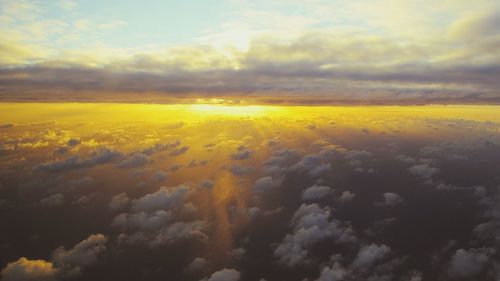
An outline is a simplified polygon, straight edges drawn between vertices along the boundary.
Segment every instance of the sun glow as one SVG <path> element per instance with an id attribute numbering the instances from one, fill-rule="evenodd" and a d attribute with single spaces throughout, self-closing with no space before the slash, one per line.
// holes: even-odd
<path id="1" fill-rule="evenodd" d="M 198 114 L 216 115 L 233 116 L 253 116 L 267 114 L 274 111 L 278 111 L 278 108 L 271 106 L 249 105 L 224 105 L 202 104 L 194 104 L 189 106 L 190 110 Z"/>

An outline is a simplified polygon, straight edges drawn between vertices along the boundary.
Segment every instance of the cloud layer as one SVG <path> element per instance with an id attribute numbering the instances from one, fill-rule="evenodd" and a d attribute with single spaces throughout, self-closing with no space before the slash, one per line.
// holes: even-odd
<path id="1" fill-rule="evenodd" d="M 500 6 L 492 1 L 482 0 L 472 5 L 466 1 L 445 1 L 438 5 L 412 0 L 399 1 L 387 0 L 353 2 L 344 0 L 333 3 L 319 0 L 306 3 L 279 1 L 268 4 L 262 1 L 234 1 L 234 10 L 216 30 L 202 36 L 193 36 L 190 43 L 172 43 L 167 46 L 144 47 L 137 43 L 133 47 L 125 48 L 94 42 L 85 44 L 87 38 L 92 38 L 90 29 L 97 33 L 106 28 L 127 29 L 127 25 L 98 23 L 76 19 L 72 22 L 56 17 L 38 2 L 23 5 L 6 0 L 1 18 L 4 22 L 0 61 L 0 99 L 7 100 L 55 99 L 60 100 L 140 100 L 169 101 L 175 98 L 207 98 L 221 96 L 237 98 L 256 99 L 261 102 L 384 102 L 389 103 L 418 102 L 469 102 L 498 103 L 500 98 L 498 93 L 500 69 L 500 34 L 496 27 L 500 17 Z M 65 47 L 65 37 L 72 25 L 76 26 L 74 37 L 79 38 L 77 47 Z M 276 24 L 262 25 L 270 20 Z M 294 11 L 301 11 L 301 17 Z"/>

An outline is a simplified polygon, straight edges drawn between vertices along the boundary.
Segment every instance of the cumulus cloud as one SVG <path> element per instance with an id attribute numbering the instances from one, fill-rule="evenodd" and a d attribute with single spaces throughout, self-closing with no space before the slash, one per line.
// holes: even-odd
<path id="1" fill-rule="evenodd" d="M 348 274 L 347 270 L 342 267 L 339 263 L 334 263 L 334 265 L 330 267 L 329 266 L 325 266 L 321 272 L 320 275 L 316 281 L 337 281 L 344 280 L 344 279 Z"/>
<path id="2" fill-rule="evenodd" d="M 395 156 L 395 159 L 401 162 L 409 164 L 413 164 L 417 161 L 412 157 L 408 156 L 402 154 Z"/>
<path id="3" fill-rule="evenodd" d="M 231 258 L 236 260 L 241 259 L 243 258 L 246 252 L 245 248 L 241 247 L 239 248 L 233 249 L 227 253 L 227 256 Z"/>
<path id="4" fill-rule="evenodd" d="M 403 202 L 403 199 L 399 194 L 391 192 L 387 192 L 382 194 L 384 198 L 384 204 L 388 206 L 394 206 Z"/>
<path id="5" fill-rule="evenodd" d="M 266 160 L 264 162 L 263 171 L 266 175 L 275 176 L 282 174 L 288 170 L 295 163 L 300 160 L 299 154 L 295 151 L 291 149 L 286 148 L 282 148 L 273 152 L 271 156 Z"/>
<path id="6" fill-rule="evenodd" d="M 448 273 L 450 277 L 457 278 L 470 278 L 475 276 L 483 271 L 486 267 L 490 261 L 490 257 L 497 251 L 491 248 L 481 248 L 479 249 L 458 249 L 454 254 L 451 259 L 448 269 Z"/>
<path id="7" fill-rule="evenodd" d="M 201 257 L 196 257 L 198 258 L 193 259 L 189 265 L 187 266 L 186 271 L 190 273 L 196 273 L 202 271 L 207 265 L 207 261 L 206 259 Z"/>
<path id="8" fill-rule="evenodd" d="M 253 151 L 247 148 L 246 146 L 242 145 L 240 146 L 239 146 L 235 152 L 230 155 L 230 158 L 233 160 L 243 160 L 248 159 L 253 155 Z"/>
<path id="9" fill-rule="evenodd" d="M 409 168 L 408 169 L 409 172 L 414 175 L 420 177 L 424 179 L 429 179 L 440 170 L 427 164 L 416 164 L 418 165 L 414 165 Z"/>
<path id="10" fill-rule="evenodd" d="M 189 147 L 187 146 L 183 146 L 179 148 L 177 148 L 175 149 L 170 152 L 170 156 L 176 156 L 186 153 L 189 149 Z"/>
<path id="11" fill-rule="evenodd" d="M 254 168 L 253 167 L 243 166 L 236 164 L 232 165 L 231 165 L 229 169 L 233 175 L 240 176 L 242 176 L 253 172 L 254 170 Z"/>
<path id="12" fill-rule="evenodd" d="M 138 212 L 143 211 L 147 212 L 152 211 L 163 209 L 168 209 L 173 206 L 181 203 L 184 198 L 190 190 L 189 186 L 182 185 L 174 187 L 160 187 L 158 191 L 146 195 L 138 199 L 132 200 L 132 210 Z"/>
<path id="13" fill-rule="evenodd" d="M 119 163 L 116 165 L 120 168 L 134 168 L 143 166 L 151 161 L 148 155 L 141 153 L 136 153 L 125 158 Z"/>
<path id="14" fill-rule="evenodd" d="M 101 234 L 92 234 L 86 239 L 78 243 L 72 249 L 67 250 L 62 246 L 56 249 L 52 254 L 52 261 L 38 260 L 32 260 L 22 257 L 16 261 L 8 263 L 2 271 L 3 280 L 12 281 L 54 281 L 60 277 L 71 277 L 79 274 L 83 267 L 97 262 L 99 255 L 106 250 L 107 237 Z"/>
<path id="15" fill-rule="evenodd" d="M 56 249 L 53 253 L 53 262 L 59 267 L 68 267 L 77 269 L 97 262 L 99 255 L 106 250 L 106 244 L 108 239 L 105 235 L 101 234 L 92 234 L 86 239 L 82 241 L 77 244 L 71 249 L 67 250 L 62 246 Z"/>
<path id="16" fill-rule="evenodd" d="M 359 250 L 353 262 L 352 263 L 352 267 L 358 269 L 368 269 L 386 257 L 391 251 L 390 247 L 383 244 L 381 245 L 373 244 L 369 244 L 371 245 L 364 246 Z"/>
<path id="17" fill-rule="evenodd" d="M 1 271 L 1 275 L 3 276 L 2 280 L 7 281 L 52 281 L 56 280 L 56 276 L 58 273 L 58 269 L 54 267 L 54 263 L 43 260 L 30 260 L 24 257 L 20 257 L 17 261 L 9 262 L 5 268 Z"/>
<path id="18" fill-rule="evenodd" d="M 347 190 L 345 191 L 343 191 L 341 195 L 338 199 L 341 203 L 346 203 L 353 200 L 355 198 L 355 194 Z"/>
<path id="19" fill-rule="evenodd" d="M 274 251 L 274 255 L 283 263 L 289 266 L 294 266 L 305 262 L 308 256 L 308 251 L 310 247 L 318 242 L 329 238 L 333 238 L 338 242 L 352 242 L 356 240 L 356 236 L 350 226 L 344 224 L 337 220 L 331 218 L 331 211 L 327 208 L 322 208 L 315 204 L 307 205 L 303 203 L 295 213 L 292 219 L 293 233 L 287 234 L 283 240 Z"/>
<path id="20" fill-rule="evenodd" d="M 157 230 L 167 225 L 167 223 L 171 221 L 172 217 L 171 211 L 160 210 L 153 212 L 149 213 L 143 212 L 135 213 L 131 214 L 123 213 L 117 216 L 113 219 L 112 226 L 119 227 L 123 229 L 137 230 L 146 231 L 150 231 Z"/>
<path id="21" fill-rule="evenodd" d="M 330 162 L 334 156 L 338 154 L 337 148 L 326 148 L 315 154 L 310 154 L 303 156 L 301 160 L 289 168 L 295 170 L 306 172 L 308 174 L 312 177 L 319 177 L 329 171 L 330 171 L 331 167 Z"/>
<path id="22" fill-rule="evenodd" d="M 122 192 L 112 197 L 109 203 L 109 208 L 113 210 L 118 210 L 123 208 L 128 205 L 128 204 L 130 200 L 127 195 L 126 193 Z"/>
<path id="23" fill-rule="evenodd" d="M 72 139 L 68 140 L 68 146 L 76 146 L 82 143 L 81 142 L 79 139 L 71 138 Z"/>
<path id="24" fill-rule="evenodd" d="M 54 207 L 60 205 L 64 202 L 64 195 L 60 193 L 58 193 L 47 197 L 40 200 L 40 204 L 43 206 L 50 207 Z"/>
<path id="25" fill-rule="evenodd" d="M 167 173 L 163 172 L 165 171 L 158 170 L 160 171 L 156 171 L 151 177 L 153 179 L 158 182 L 162 182 L 166 180 L 167 178 Z"/>
<path id="26" fill-rule="evenodd" d="M 49 162 L 35 166 L 35 170 L 49 172 L 60 172 L 73 169 L 87 168 L 102 164 L 109 163 L 122 156 L 122 154 L 109 149 L 110 148 L 100 148 L 92 153 L 90 157 L 85 159 L 80 158 L 80 156 L 72 156 L 65 159 L 52 162 Z"/>
<path id="27" fill-rule="evenodd" d="M 273 179 L 272 177 L 269 176 L 263 177 L 255 181 L 253 189 L 258 192 L 265 192 L 270 190 L 274 187 L 278 185 L 277 184 Z"/>
<path id="28" fill-rule="evenodd" d="M 178 140 L 174 141 L 176 142 L 164 143 L 166 144 L 161 143 L 157 143 L 154 145 L 150 147 L 143 149 L 140 153 L 148 156 L 152 156 L 153 154 L 161 152 L 170 150 L 175 148 L 181 145 L 181 142 Z"/>
<path id="29" fill-rule="evenodd" d="M 152 246 L 156 246 L 173 243 L 180 240 L 189 239 L 194 238 L 203 241 L 207 241 L 208 237 L 206 233 L 208 227 L 205 221 L 193 221 L 191 222 L 178 222 L 168 226 L 162 229 L 150 243 Z"/>
<path id="30" fill-rule="evenodd" d="M 332 190 L 330 187 L 326 186 L 321 186 L 315 185 L 310 187 L 303 191 L 302 195 L 302 199 L 307 200 L 321 199 L 322 198 L 328 195 Z"/>
<path id="31" fill-rule="evenodd" d="M 225 268 L 223 269 L 213 273 L 208 279 L 203 279 L 206 281 L 236 281 L 240 280 L 241 275 L 239 271 L 233 269 L 229 269 Z"/>

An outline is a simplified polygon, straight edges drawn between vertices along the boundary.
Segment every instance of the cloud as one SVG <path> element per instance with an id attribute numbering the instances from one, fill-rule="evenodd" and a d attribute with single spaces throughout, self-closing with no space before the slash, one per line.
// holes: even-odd
<path id="1" fill-rule="evenodd" d="M 253 187 L 255 191 L 260 192 L 265 192 L 270 190 L 274 187 L 278 185 L 277 184 L 273 179 L 272 177 L 268 176 L 260 178 L 257 180 L 256 180 Z"/>
<path id="2" fill-rule="evenodd" d="M 471 249 L 467 250 L 463 249 L 458 249 L 452 257 L 448 269 L 448 273 L 450 277 L 455 278 L 469 278 L 473 277 L 482 272 L 490 261 L 490 257 L 495 253 L 495 250 L 491 248 L 482 248 L 478 249 Z"/>
<path id="3" fill-rule="evenodd" d="M 249 149 L 243 145 L 242 145 L 237 148 L 237 151 L 231 154 L 230 157 L 233 160 L 244 160 L 248 159 L 253 155 L 253 151 Z"/>
<path id="4" fill-rule="evenodd" d="M 198 258 L 193 259 L 189 265 L 187 266 L 186 271 L 190 273 L 196 273 L 202 271 L 207 265 L 207 261 L 206 259 L 201 257 L 196 257 Z"/>
<path id="5" fill-rule="evenodd" d="M 40 203 L 41 205 L 47 207 L 54 207 L 62 204 L 63 202 L 64 204 L 64 195 L 60 193 L 58 193 L 42 199 L 41 198 Z"/>
<path id="6" fill-rule="evenodd" d="M 241 247 L 239 248 L 233 249 L 227 253 L 227 256 L 234 260 L 238 260 L 243 258 L 246 252 L 245 248 Z"/>
<path id="7" fill-rule="evenodd" d="M 126 193 L 122 192 L 112 197 L 109 203 L 109 208 L 113 210 L 118 210 L 123 208 L 127 206 L 130 201 Z"/>
<path id="8" fill-rule="evenodd" d="M 135 37 L 132 31 L 127 47 L 114 47 L 94 40 L 101 37 L 113 40 L 112 34 L 101 32 L 118 28 L 128 31 L 126 22 L 120 19 L 108 19 L 100 21 L 74 17 L 73 13 L 60 13 L 61 7 L 78 8 L 74 1 L 61 0 L 57 13 L 40 4 L 8 1 L 2 7 L 2 38 L 0 47 L 1 85 L 0 97 L 14 99 L 27 99 L 33 97 L 75 99 L 81 98 L 102 99 L 119 97 L 123 100 L 129 99 L 131 94 L 142 93 L 159 94 L 167 97 L 196 95 L 207 96 L 255 96 L 293 102 L 289 97 L 310 98 L 314 100 L 319 97 L 331 102 L 375 100 L 379 102 L 438 101 L 498 101 L 499 51 L 498 27 L 500 6 L 493 1 L 483 0 L 472 8 L 463 1 L 445 1 L 437 6 L 428 0 L 423 4 L 414 0 L 401 1 L 383 0 L 355 2 L 342 0 L 333 5 L 320 1 L 301 3 L 294 1 L 278 1 L 273 3 L 238 1 L 227 4 L 235 11 L 221 23 L 214 21 L 200 37 L 192 37 L 184 44 L 144 46 L 144 37 Z M 292 11 L 301 11 L 300 15 Z"/>
<path id="9" fill-rule="evenodd" d="M 411 164 L 415 164 L 416 160 L 413 158 L 402 154 L 395 156 L 395 159 L 404 163 Z"/>
<path id="10" fill-rule="evenodd" d="M 153 179 L 158 182 L 162 182 L 166 180 L 167 179 L 167 175 L 164 171 L 158 170 L 160 171 L 156 171 L 151 177 Z"/>
<path id="11" fill-rule="evenodd" d="M 387 192 L 382 194 L 384 198 L 384 204 L 388 206 L 394 206 L 403 202 L 403 199 L 399 194 L 391 192 Z"/>
<path id="12" fill-rule="evenodd" d="M 64 160 L 49 162 L 35 166 L 35 170 L 40 171 L 56 173 L 57 172 L 61 172 L 73 169 L 87 168 L 111 162 L 121 157 L 122 154 L 114 151 L 107 148 L 100 148 L 92 153 L 89 158 L 83 159 L 78 156 L 73 156 L 69 157 Z"/>
<path id="13" fill-rule="evenodd" d="M 159 210 L 149 213 L 143 212 L 135 213 L 131 214 L 123 213 L 117 216 L 113 219 L 112 226 L 121 228 L 125 230 L 129 229 L 130 230 L 151 231 L 155 231 L 160 229 L 168 224 L 172 219 L 172 211 Z"/>
<path id="14" fill-rule="evenodd" d="M 146 195 L 138 199 L 133 200 L 132 203 L 131 209 L 136 212 L 144 211 L 146 212 L 164 209 L 168 209 L 175 205 L 180 204 L 184 198 L 190 190 L 189 186 L 182 185 L 174 187 L 160 187 L 158 191 Z"/>
<path id="15" fill-rule="evenodd" d="M 72 139 L 68 140 L 68 146 L 76 146 L 82 143 L 81 142 L 79 139 L 71 138 Z"/>
<path id="16" fill-rule="evenodd" d="M 332 190 L 330 187 L 326 186 L 319 186 L 315 185 L 310 187 L 303 191 L 302 195 L 302 199 L 307 200 L 321 199 L 322 198 L 328 195 Z"/>
<path id="17" fill-rule="evenodd" d="M 408 170 L 411 174 L 415 175 L 424 179 L 430 179 L 435 173 L 439 172 L 439 169 L 431 166 L 427 164 L 418 164 L 410 167 Z"/>
<path id="18" fill-rule="evenodd" d="M 194 238 L 203 241 L 207 241 L 209 236 L 205 233 L 208 227 L 204 221 L 193 221 L 191 222 L 178 222 L 171 225 L 162 229 L 150 243 L 153 246 L 158 246 L 166 244 L 170 244 L 180 240 L 189 239 Z"/>
<path id="19" fill-rule="evenodd" d="M 143 166 L 151 161 L 148 155 L 140 153 L 136 153 L 125 158 L 120 162 L 116 165 L 120 168 L 134 168 Z"/>
<path id="20" fill-rule="evenodd" d="M 292 219 L 293 232 L 285 237 L 275 250 L 274 254 L 282 263 L 292 267 L 305 262 L 308 256 L 308 251 L 310 247 L 319 242 L 329 238 L 334 238 L 338 242 L 352 242 L 357 239 L 351 227 L 331 218 L 330 210 L 327 208 L 321 208 L 316 204 L 307 205 L 303 203 L 295 213 Z"/>
<path id="21" fill-rule="evenodd" d="M 272 154 L 268 159 L 264 161 L 264 165 L 262 169 L 265 174 L 271 176 L 283 174 L 285 172 L 294 164 L 300 160 L 299 154 L 295 151 L 291 149 L 287 148 L 280 148 L 272 153 Z"/>
<path id="22" fill-rule="evenodd" d="M 72 249 L 67 250 L 62 246 L 54 250 L 52 254 L 52 261 L 38 260 L 32 260 L 22 257 L 17 261 L 8 263 L 2 271 L 3 280 L 18 281 L 52 281 L 59 280 L 59 277 L 63 278 L 68 277 L 73 277 L 81 272 L 82 268 L 91 264 L 97 262 L 99 255 L 106 250 L 107 237 L 101 234 L 92 234 L 86 239 L 78 243 Z"/>
<path id="23" fill-rule="evenodd" d="M 140 153 L 150 156 L 156 153 L 162 152 L 163 151 L 167 151 L 175 148 L 181 145 L 181 143 L 178 139 L 177 141 L 169 143 L 164 144 L 158 143 L 153 146 L 147 148 L 141 151 L 143 152 Z"/>
<path id="24" fill-rule="evenodd" d="M 391 251 L 390 247 L 385 245 L 369 244 L 371 245 L 364 246 L 359 250 L 353 262 L 352 263 L 352 267 L 358 269 L 362 269 L 367 270 L 378 262 L 385 258 Z"/>
<path id="25" fill-rule="evenodd" d="M 348 202 L 354 199 L 355 198 L 355 194 L 347 190 L 345 191 L 343 191 L 341 195 L 338 199 L 343 204 Z"/>
<path id="26" fill-rule="evenodd" d="M 331 170 L 331 164 L 329 163 L 334 155 L 336 155 L 338 151 L 334 148 L 326 148 L 315 154 L 309 154 L 302 157 L 303 158 L 289 169 L 294 170 L 302 171 L 308 173 L 312 177 L 319 177 L 327 172 Z"/>
<path id="27" fill-rule="evenodd" d="M 453 37 L 459 40 L 479 40 L 489 38 L 493 39 L 500 34 L 500 33 L 496 27 L 500 24 L 500 9 L 491 10 L 479 12 L 460 19 L 453 23 L 450 31 Z"/>
<path id="28" fill-rule="evenodd" d="M 189 147 L 187 146 L 183 146 L 179 148 L 177 148 L 175 149 L 170 152 L 170 156 L 176 156 L 186 153 L 189 149 Z"/>
<path id="29" fill-rule="evenodd" d="M 2 280 L 7 281 L 55 281 L 58 273 L 58 269 L 54 267 L 53 263 L 43 260 L 30 260 L 24 257 L 20 257 L 17 261 L 13 262 L 9 262 L 5 268 L 1 271 L 1 275 L 3 276 Z"/>
<path id="30" fill-rule="evenodd" d="M 325 266 L 323 269 L 320 274 L 320 275 L 316 281 L 337 281 L 344 280 L 344 278 L 348 276 L 348 274 L 347 270 L 343 268 L 340 264 L 336 263 L 331 267 Z"/>
<path id="31" fill-rule="evenodd" d="M 108 239 L 105 235 L 101 234 L 92 234 L 86 239 L 82 241 L 77 244 L 71 249 L 67 250 L 62 246 L 56 249 L 52 254 L 53 258 L 53 262 L 59 267 L 70 267 L 78 269 L 80 268 L 97 262 L 99 255 L 106 250 L 106 244 Z"/>
<path id="32" fill-rule="evenodd" d="M 204 280 L 209 281 L 236 281 L 240 280 L 240 276 L 241 274 L 237 270 L 224 268 L 224 269 L 218 271 L 213 273 L 210 278 Z"/>
<path id="33" fill-rule="evenodd" d="M 236 164 L 232 164 L 229 169 L 233 175 L 240 176 L 246 175 L 253 172 L 255 168 L 251 167 L 243 166 Z"/>

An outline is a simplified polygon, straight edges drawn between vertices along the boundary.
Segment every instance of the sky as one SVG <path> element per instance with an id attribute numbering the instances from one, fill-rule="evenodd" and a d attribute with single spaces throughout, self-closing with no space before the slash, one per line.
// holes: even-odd
<path id="1" fill-rule="evenodd" d="M 307 1 L 281 0 L 266 1 L 224 0 L 194 1 L 22 1 L 0 0 L 0 99 L 5 100 L 83 99 L 100 100 L 113 100 L 226 97 L 276 102 L 291 100 L 307 102 L 335 100 L 368 101 L 395 103 L 408 101 L 497 103 L 500 98 L 498 91 L 500 66 L 500 3 L 492 0 L 467 1 L 463 0 L 423 1 L 412 0 L 332 1 L 317 0 Z"/>

